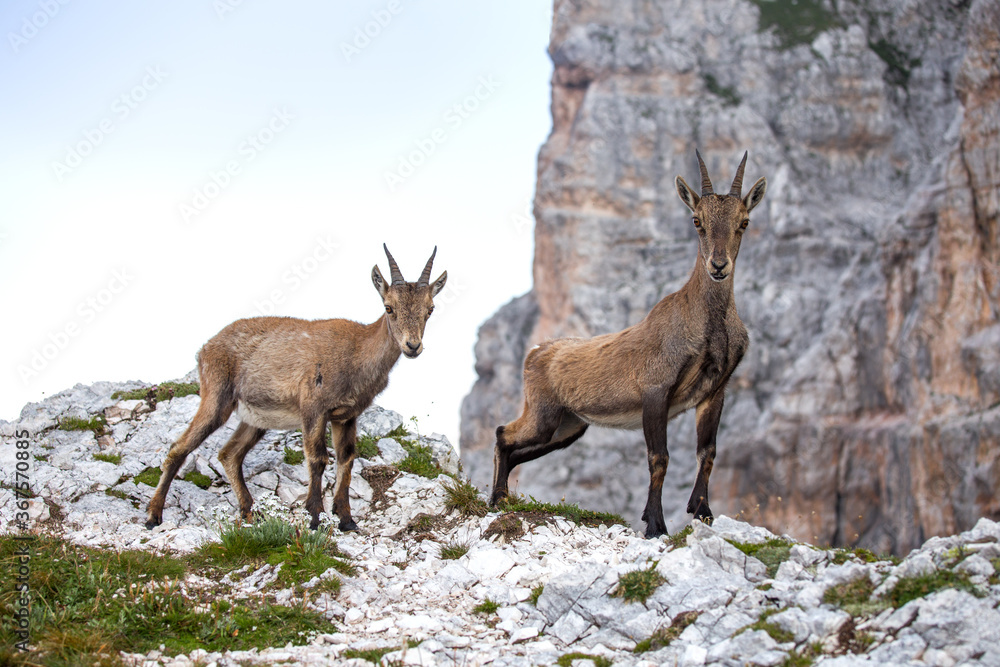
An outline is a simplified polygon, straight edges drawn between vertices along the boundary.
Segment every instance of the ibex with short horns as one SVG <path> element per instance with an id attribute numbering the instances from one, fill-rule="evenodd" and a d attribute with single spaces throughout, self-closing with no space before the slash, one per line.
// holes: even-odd
<path id="1" fill-rule="evenodd" d="M 698 473 L 686 511 L 707 522 L 712 519 L 707 487 L 716 451 L 716 438 L 727 382 L 748 348 L 749 338 L 735 307 L 732 274 L 750 211 L 760 203 L 766 190 L 766 178 L 760 178 L 744 198 L 741 194 L 746 154 L 739 166 L 729 194 L 715 194 L 701 155 L 697 154 L 702 180 L 701 196 L 694 193 L 679 175 L 674 183 L 681 200 L 693 213 L 693 223 L 699 238 L 699 254 L 691 277 L 680 290 L 663 298 L 641 322 L 620 332 L 587 339 L 569 338 L 547 341 L 529 351 L 524 362 L 524 406 L 521 417 L 497 428 L 491 505 L 495 505 L 508 494 L 508 477 L 513 467 L 570 445 L 582 436 L 590 424 L 622 429 L 642 429 L 647 447 L 650 484 L 643 518 L 648 538 L 667 533 L 661 506 L 662 485 L 669 461 L 666 431 L 667 421 L 691 407 L 696 407 Z"/>
<path id="2" fill-rule="evenodd" d="M 218 454 L 238 500 L 242 517 L 250 521 L 253 499 L 245 483 L 242 464 L 249 450 L 271 429 L 301 429 L 310 482 L 305 508 L 311 515 L 311 528 L 317 528 L 322 507 L 322 477 L 329 458 L 325 440 L 327 422 L 331 423 L 338 470 L 332 511 L 338 515 L 340 530 L 357 530 L 350 510 L 348 493 L 356 441 L 356 419 L 387 385 L 389 373 L 401 354 L 413 359 L 421 353 L 425 325 L 434 308 L 432 299 L 446 285 L 447 271 L 431 283 L 430 278 L 436 247 L 417 282 L 406 282 L 385 244 L 392 280 L 387 284 L 376 264 L 370 276 L 384 304 L 385 314 L 369 326 L 343 319 L 309 321 L 284 317 L 267 317 L 236 320 L 207 342 L 198 355 L 201 403 L 192 423 L 169 451 L 162 466 L 163 473 L 148 508 L 147 529 L 160 524 L 165 499 L 171 482 L 187 456 L 236 412 L 242 422 Z"/>

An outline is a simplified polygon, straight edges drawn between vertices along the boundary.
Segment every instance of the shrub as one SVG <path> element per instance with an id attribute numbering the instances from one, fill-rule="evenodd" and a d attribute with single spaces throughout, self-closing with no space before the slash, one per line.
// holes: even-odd
<path id="1" fill-rule="evenodd" d="M 644 570 L 638 570 L 626 573 L 620 576 L 617 590 L 614 595 L 622 598 L 627 602 L 637 602 L 644 603 L 666 580 L 657 572 L 655 563 L 650 567 Z"/>

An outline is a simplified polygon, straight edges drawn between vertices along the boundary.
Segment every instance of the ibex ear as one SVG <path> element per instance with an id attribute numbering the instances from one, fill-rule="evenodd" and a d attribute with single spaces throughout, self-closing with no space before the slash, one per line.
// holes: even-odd
<path id="1" fill-rule="evenodd" d="M 765 177 L 761 177 L 753 186 L 748 194 L 744 197 L 743 202 L 747 209 L 748 213 L 761 202 L 766 191 L 767 182 Z"/>
<path id="2" fill-rule="evenodd" d="M 375 265 L 372 270 L 371 278 L 374 285 L 382 298 L 385 299 L 387 292 L 386 283 L 377 265 Z"/>
<path id="3" fill-rule="evenodd" d="M 432 285 L 432 290 L 431 294 L 432 298 L 442 291 L 444 287 L 447 280 L 447 271 L 444 271 Z"/>
<path id="4" fill-rule="evenodd" d="M 700 197 L 692 191 L 681 176 L 677 176 L 675 180 L 676 189 L 681 200 L 690 210 L 695 211 L 700 201 Z"/>

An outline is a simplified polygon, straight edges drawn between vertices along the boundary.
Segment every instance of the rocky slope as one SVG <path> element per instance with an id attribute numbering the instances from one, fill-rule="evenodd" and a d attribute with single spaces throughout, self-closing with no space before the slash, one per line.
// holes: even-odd
<path id="1" fill-rule="evenodd" d="M 145 665 L 237 664 L 368 665 L 356 652 L 386 648 L 380 664 L 521 666 L 558 664 L 677 665 L 779 665 L 783 664 L 876 665 L 993 665 L 1000 661 L 1000 525 L 984 518 L 962 535 L 932 539 L 901 562 L 882 561 L 863 551 L 824 550 L 775 536 L 766 529 L 720 516 L 711 527 L 696 522 L 686 538 L 647 540 L 623 525 L 584 526 L 541 514 L 504 515 L 506 524 L 498 531 L 498 513 L 464 517 L 445 505 L 444 476 L 433 479 L 403 473 L 389 481 L 383 502 L 373 502 L 373 489 L 357 474 L 350 492 L 361 532 L 337 535 L 338 548 L 352 558 L 357 573 L 344 577 L 340 592 L 308 594 L 320 579 L 302 582 L 305 591 L 270 589 L 281 565 L 239 570 L 215 582 L 190 574 L 171 594 L 223 595 L 230 599 L 271 596 L 277 604 L 305 606 L 331 619 L 335 631 L 303 637 L 301 644 L 219 653 L 126 655 L 127 662 Z M 191 465 L 213 480 L 208 490 L 179 479 L 171 490 L 163 525 L 151 533 L 143 529 L 141 508 L 153 489 L 129 479 L 149 463 L 155 464 L 197 407 L 197 395 L 159 402 L 151 412 L 141 403 L 111 400 L 110 393 L 139 385 L 102 383 L 77 387 L 26 408 L 17 423 L 0 422 L 0 522 L 12 526 L 16 433 L 30 432 L 33 529 L 53 531 L 89 545 L 187 551 L 214 537 L 218 519 L 234 513 L 231 490 L 212 459 L 225 434 L 206 442 Z M 259 508 L 283 518 L 303 518 L 303 467 L 282 463 L 284 449 L 301 445 L 295 434 L 263 440 L 247 460 L 246 473 Z M 63 431 L 55 426 L 64 417 L 86 417 L 104 413 L 113 433 L 99 442 L 90 431 Z M 360 430 L 372 437 L 383 437 L 403 421 L 398 414 L 376 408 L 366 413 Z M 456 463 L 446 442 L 433 436 L 424 440 L 443 469 L 454 472 Z M 361 469 L 398 460 L 392 440 L 384 439 L 374 460 L 358 460 Z M 462 544 L 468 551 L 454 560 L 441 557 L 443 544 Z M 634 595 L 629 576 L 647 581 L 646 597 Z M 408 530 L 421 515 L 436 517 L 428 529 Z M 120 453 L 119 463 L 94 460 L 94 454 Z M 487 599 L 496 603 L 495 611 L 475 612 Z"/>
<path id="2" fill-rule="evenodd" d="M 539 154 L 533 291 L 511 302 L 482 326 L 476 350 L 479 379 L 462 406 L 461 448 L 466 467 L 479 485 L 489 484 L 494 429 L 520 413 L 520 367 L 526 348 L 548 337 L 613 332 L 639 321 L 658 300 L 684 283 L 694 262 L 697 240 L 671 182 L 677 174 L 697 180 L 694 148 L 699 148 L 716 183 L 727 187 L 743 150 L 749 149 L 746 183 L 766 174 L 770 186 L 745 238 L 735 277 L 737 305 L 751 335 L 751 349 L 730 385 L 712 484 L 714 509 L 733 515 L 744 511 L 776 531 L 833 544 L 858 544 L 903 554 L 929 537 L 970 528 L 981 515 L 1000 519 L 1000 250 L 998 239 L 1000 175 L 1000 5 L 991 0 L 937 0 L 848 2 L 715 0 L 695 6 L 674 1 L 556 0 L 551 41 L 553 130 Z M 579 444 L 523 467 L 517 489 L 542 499 L 565 498 L 639 520 L 648 483 L 642 434 L 591 429 Z M 687 414 L 670 425 L 671 465 L 664 488 L 668 525 L 681 526 L 694 469 L 694 418 Z"/>

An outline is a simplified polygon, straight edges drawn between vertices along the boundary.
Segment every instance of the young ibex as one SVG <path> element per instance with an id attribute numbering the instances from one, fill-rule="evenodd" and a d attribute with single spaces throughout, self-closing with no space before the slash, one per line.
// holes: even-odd
<path id="1" fill-rule="evenodd" d="M 745 153 L 728 194 L 715 194 L 704 163 L 697 154 L 702 180 L 701 197 L 694 193 L 679 175 L 675 182 L 679 197 L 691 211 L 699 239 L 699 256 L 688 282 L 677 292 L 664 297 L 641 322 L 622 331 L 587 339 L 570 338 L 547 341 L 529 351 L 524 363 L 524 407 L 521 417 L 497 428 L 491 504 L 495 505 L 508 494 L 508 477 L 513 467 L 570 445 L 582 436 L 590 424 L 623 429 L 643 429 L 651 481 L 643 518 L 648 538 L 667 533 L 661 506 L 662 485 L 669 460 L 666 437 L 667 421 L 689 408 L 696 407 L 698 472 L 687 510 L 701 520 L 712 520 L 708 499 L 708 483 L 715 456 L 717 431 L 727 382 L 746 351 L 749 339 L 735 307 L 732 274 L 750 211 L 760 203 L 766 191 L 766 178 L 759 178 L 745 198 L 741 198 Z"/>
<path id="2" fill-rule="evenodd" d="M 322 507 L 322 477 L 329 458 L 325 440 L 326 424 L 330 421 L 336 450 L 337 476 L 333 507 L 341 530 L 356 530 L 348 498 L 356 439 L 356 419 L 387 385 L 389 373 L 401 354 L 413 359 L 421 353 L 424 327 L 434 307 L 432 300 L 446 284 L 447 271 L 431 283 L 430 278 L 436 247 L 416 283 L 406 282 L 390 252 L 384 244 L 391 272 L 391 284 L 387 284 L 376 264 L 370 276 L 385 306 L 385 314 L 369 326 L 343 319 L 309 321 L 284 317 L 267 317 L 236 320 L 207 342 L 198 355 L 201 403 L 192 423 L 169 451 L 162 466 L 163 473 L 148 508 L 147 529 L 160 524 L 167 490 L 186 457 L 236 412 L 242 422 L 218 455 L 234 490 L 244 519 L 250 520 L 253 501 L 245 482 L 241 464 L 249 451 L 269 429 L 302 429 L 304 450 L 311 479 L 305 506 L 311 515 L 311 528 L 317 528 Z"/>

